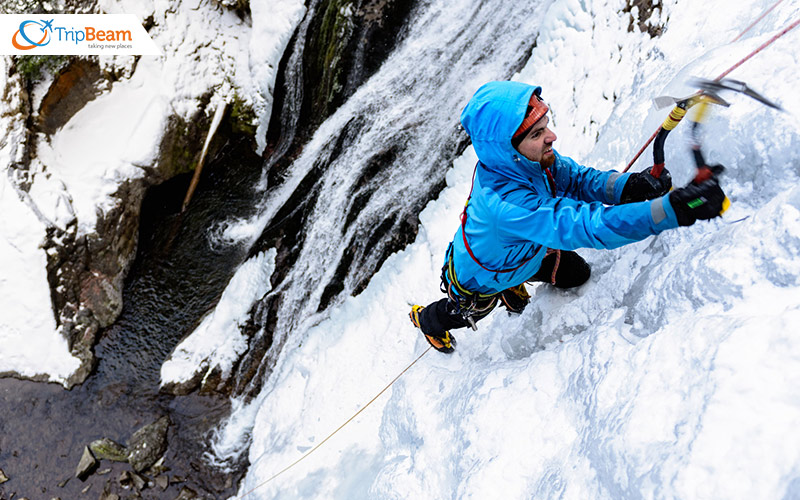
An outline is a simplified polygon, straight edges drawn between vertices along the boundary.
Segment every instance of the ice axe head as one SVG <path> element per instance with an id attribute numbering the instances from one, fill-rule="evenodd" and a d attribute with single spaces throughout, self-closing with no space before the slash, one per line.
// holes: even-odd
<path id="1" fill-rule="evenodd" d="M 691 84 L 698 87 L 704 93 L 716 93 L 722 91 L 731 91 L 741 93 L 767 106 L 777 110 L 782 111 L 783 109 L 780 105 L 768 99 L 748 86 L 748 85 L 741 81 L 730 79 L 710 80 L 699 78 L 695 78 L 691 80 Z"/>

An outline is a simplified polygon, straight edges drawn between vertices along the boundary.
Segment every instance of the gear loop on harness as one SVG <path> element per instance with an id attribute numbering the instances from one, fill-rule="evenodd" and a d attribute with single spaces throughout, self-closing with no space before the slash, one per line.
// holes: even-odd
<path id="1" fill-rule="evenodd" d="M 461 286 L 457 279 L 453 263 L 452 242 L 447 251 L 447 260 L 442 269 L 441 282 L 441 290 L 446 293 L 451 303 L 457 307 L 456 312 L 461 315 L 462 319 L 476 332 L 477 326 L 473 317 L 487 314 L 496 306 L 499 294 L 485 294 L 472 292 Z"/>

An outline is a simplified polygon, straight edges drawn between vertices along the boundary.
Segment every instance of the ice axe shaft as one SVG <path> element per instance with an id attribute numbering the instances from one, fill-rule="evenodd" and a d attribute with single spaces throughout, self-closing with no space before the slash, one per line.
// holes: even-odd
<path id="1" fill-rule="evenodd" d="M 718 179 L 725 170 L 722 165 L 709 165 L 703 155 L 699 133 L 700 128 L 707 116 L 710 105 L 714 100 L 705 95 L 698 103 L 697 107 L 694 110 L 694 115 L 689 118 L 692 124 L 691 135 L 692 133 L 692 150 L 693 156 L 697 169 L 692 183 L 698 185 L 712 179 Z M 723 201 L 722 208 L 720 211 L 720 215 L 727 211 L 731 204 L 730 199 L 726 196 Z"/>

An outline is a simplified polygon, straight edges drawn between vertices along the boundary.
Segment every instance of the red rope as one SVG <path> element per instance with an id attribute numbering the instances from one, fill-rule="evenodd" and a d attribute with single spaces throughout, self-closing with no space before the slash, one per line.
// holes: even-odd
<path id="1" fill-rule="evenodd" d="M 782 30 L 781 31 L 738 62 L 730 68 L 718 76 L 714 81 L 719 81 L 744 63 L 800 24 L 800 17 L 798 19 Z M 623 173 L 628 171 L 655 138 L 661 129 L 661 125 L 646 142 L 624 169 Z M 740 36 L 750 29 L 752 25 L 743 32 Z M 776 4 L 766 12 L 771 10 L 778 4 Z M 765 12 L 759 20 L 765 16 Z M 738 36 L 735 40 L 739 38 Z"/>
<path id="2" fill-rule="evenodd" d="M 799 18 L 770 39 L 726 71 L 717 77 L 716 80 L 720 80 L 754 56 L 781 37 L 796 27 L 800 24 L 800 18 Z"/>
<path id="3" fill-rule="evenodd" d="M 546 251 L 546 256 L 555 253 L 556 258 L 553 270 L 551 276 L 550 284 L 556 285 L 556 275 L 560 264 L 561 256 L 561 250 L 557 249 L 548 248 L 547 253 Z"/>
<path id="4" fill-rule="evenodd" d="M 743 31 L 733 39 L 730 43 L 736 42 L 745 34 L 756 25 L 782 2 L 784 0 L 779 0 L 765 11 L 751 24 Z"/>

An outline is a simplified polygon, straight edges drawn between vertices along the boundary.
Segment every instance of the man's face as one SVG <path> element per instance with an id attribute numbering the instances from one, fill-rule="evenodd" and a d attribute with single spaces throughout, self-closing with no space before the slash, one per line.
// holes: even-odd
<path id="1" fill-rule="evenodd" d="M 552 149 L 552 143 L 556 140 L 557 136 L 548 128 L 549 118 L 546 114 L 536 122 L 520 143 L 518 150 L 522 155 L 532 161 L 538 162 L 545 168 L 552 166 L 555 160 L 555 156 Z"/>

